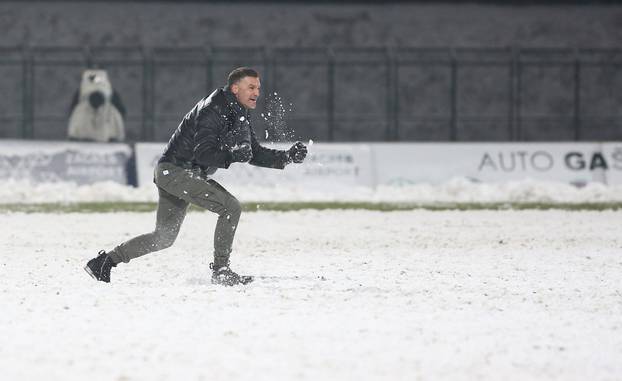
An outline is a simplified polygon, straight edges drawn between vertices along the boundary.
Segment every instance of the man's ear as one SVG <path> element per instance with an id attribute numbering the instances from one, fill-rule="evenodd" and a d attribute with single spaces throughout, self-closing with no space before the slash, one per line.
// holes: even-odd
<path id="1" fill-rule="evenodd" d="M 239 92 L 239 86 L 236 82 L 236 84 L 232 84 L 230 87 L 231 92 L 235 95 Z"/>

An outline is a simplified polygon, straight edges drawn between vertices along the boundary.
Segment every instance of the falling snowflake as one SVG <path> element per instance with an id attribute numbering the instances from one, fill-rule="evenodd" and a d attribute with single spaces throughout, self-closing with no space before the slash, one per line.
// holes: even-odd
<path id="1" fill-rule="evenodd" d="M 274 92 L 269 94 L 266 101 L 266 112 L 261 114 L 261 115 L 267 125 L 266 132 L 266 140 L 269 136 L 272 141 L 280 142 L 285 141 L 292 141 L 296 140 L 294 131 L 290 128 L 287 125 L 286 119 L 287 113 L 292 111 L 292 105 L 290 102 L 287 111 L 283 103 L 282 97 L 278 96 L 277 92 Z"/>

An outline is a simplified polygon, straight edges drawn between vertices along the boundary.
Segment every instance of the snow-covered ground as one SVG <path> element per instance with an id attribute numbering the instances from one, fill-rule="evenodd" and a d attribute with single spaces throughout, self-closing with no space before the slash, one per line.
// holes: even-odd
<path id="1" fill-rule="evenodd" d="M 443 184 L 422 184 L 399 186 L 381 186 L 375 189 L 363 187 L 345 187 L 317 188 L 302 187 L 297 185 L 274 187 L 234 186 L 224 183 L 222 184 L 241 201 L 355 201 L 378 202 L 407 202 L 431 204 L 441 202 L 542 202 L 549 203 L 622 202 L 622 186 L 609 186 L 599 183 L 590 183 L 582 187 L 556 182 L 547 182 L 531 180 L 514 181 L 499 183 L 476 183 L 464 178 L 456 178 Z M 106 182 L 79 186 L 69 183 L 34 184 L 10 180 L 0 182 L 0 203 L 98 202 L 102 201 L 141 202 L 157 202 L 157 192 L 155 186 L 151 185 L 139 188 L 135 188 L 112 182 Z"/>
<path id="2" fill-rule="evenodd" d="M 264 212 L 243 214 L 234 249 L 233 268 L 260 277 L 251 285 L 235 288 L 216 287 L 207 281 L 215 216 L 210 213 L 190 212 L 174 247 L 113 268 L 113 284 L 95 282 L 81 269 L 88 258 L 154 226 L 154 213 L 67 214 L 0 213 L 0 378 L 4 380 L 472 380 L 618 380 L 622 378 L 622 212 L 515 211 L 432 211 L 383 212 L 335 211 Z"/>

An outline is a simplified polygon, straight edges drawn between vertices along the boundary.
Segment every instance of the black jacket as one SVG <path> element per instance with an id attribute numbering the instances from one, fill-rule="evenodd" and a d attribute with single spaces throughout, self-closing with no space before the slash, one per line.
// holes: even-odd
<path id="1" fill-rule="evenodd" d="M 250 123 L 248 111 L 240 104 L 232 93 L 225 88 L 219 88 L 206 98 L 201 99 L 183 119 L 169 141 L 159 162 L 169 162 L 187 168 L 193 168 L 200 167 L 207 174 L 212 174 L 219 168 L 228 168 L 232 162 L 232 156 L 230 148 L 243 143 L 250 143 L 253 156 L 249 163 L 254 165 L 263 167 L 283 169 L 288 162 L 289 157 L 287 151 L 269 149 L 260 145 Z"/>

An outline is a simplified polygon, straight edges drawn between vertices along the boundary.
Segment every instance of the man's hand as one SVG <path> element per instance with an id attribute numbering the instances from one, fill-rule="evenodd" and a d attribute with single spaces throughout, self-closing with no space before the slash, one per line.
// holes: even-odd
<path id="1" fill-rule="evenodd" d="M 230 151 L 232 155 L 232 160 L 235 162 L 247 162 L 251 160 L 253 155 L 252 154 L 252 147 L 248 144 L 244 143 L 241 145 L 237 145 L 231 148 Z"/>
<path id="2" fill-rule="evenodd" d="M 298 141 L 289 149 L 288 153 L 290 161 L 292 161 L 295 163 L 302 163 L 304 160 L 307 154 L 307 148 L 302 142 Z"/>

